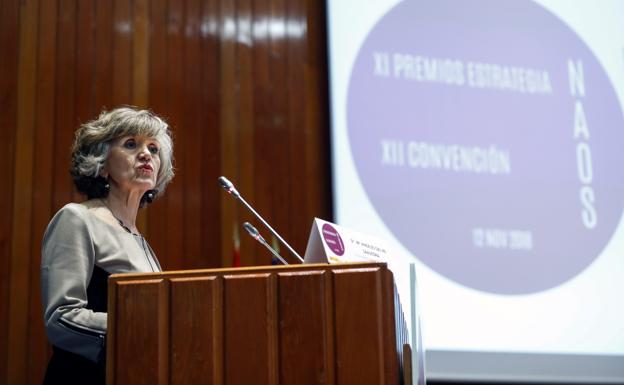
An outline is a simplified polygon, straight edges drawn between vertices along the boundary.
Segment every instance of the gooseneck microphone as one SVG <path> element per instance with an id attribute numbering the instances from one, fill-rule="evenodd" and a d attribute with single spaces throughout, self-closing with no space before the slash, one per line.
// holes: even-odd
<path id="1" fill-rule="evenodd" d="M 223 188 L 237 199 L 241 197 L 239 192 L 237 191 L 232 182 L 229 181 L 226 177 L 222 176 L 221 175 L 218 179 L 219 185 Z"/>
<path id="2" fill-rule="evenodd" d="M 253 225 L 248 222 L 244 222 L 243 226 L 250 236 L 260 243 L 271 252 L 273 256 L 280 260 L 284 265 L 289 265 L 266 241 L 259 232 Z"/>
<path id="3" fill-rule="evenodd" d="M 242 203 L 274 236 L 287 248 L 292 255 L 293 255 L 302 263 L 304 262 L 303 258 L 270 226 L 244 199 L 238 191 L 234 186 L 233 183 L 223 176 L 217 178 L 220 186 Z"/>

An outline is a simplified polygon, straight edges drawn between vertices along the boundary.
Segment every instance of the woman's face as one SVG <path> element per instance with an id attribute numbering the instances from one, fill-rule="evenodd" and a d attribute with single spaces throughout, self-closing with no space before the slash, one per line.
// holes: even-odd
<path id="1" fill-rule="evenodd" d="M 137 135 L 138 136 L 124 136 L 117 139 L 112 142 L 108 157 L 103 172 L 103 176 L 108 177 L 111 188 L 116 188 L 125 191 L 130 191 L 137 190 L 142 193 L 155 187 L 158 173 L 160 166 L 160 159 L 159 155 L 160 147 L 159 143 L 155 138 L 151 137 Z"/>

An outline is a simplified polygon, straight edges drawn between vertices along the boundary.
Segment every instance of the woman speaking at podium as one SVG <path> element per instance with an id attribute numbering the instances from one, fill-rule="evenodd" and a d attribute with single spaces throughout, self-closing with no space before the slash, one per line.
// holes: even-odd
<path id="1" fill-rule="evenodd" d="M 105 346 L 107 326 L 107 279 L 109 274 L 132 272 L 156 272 L 162 270 L 151 248 L 135 226 L 138 209 L 150 203 L 161 194 L 174 175 L 172 164 L 172 142 L 167 123 L 150 111 L 121 107 L 108 112 L 102 112 L 98 118 L 81 126 L 76 132 L 72 150 L 71 174 L 78 191 L 89 199 L 82 203 L 68 203 L 52 219 L 45 233 L 42 246 L 41 279 L 44 320 L 48 338 L 53 346 L 53 353 L 45 375 L 44 384 L 105 384 Z"/>

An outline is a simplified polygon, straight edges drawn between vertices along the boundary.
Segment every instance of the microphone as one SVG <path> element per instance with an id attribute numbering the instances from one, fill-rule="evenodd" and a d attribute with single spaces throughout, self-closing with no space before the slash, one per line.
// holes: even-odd
<path id="1" fill-rule="evenodd" d="M 303 258 L 281 237 L 260 215 L 246 202 L 238 191 L 234 186 L 233 183 L 223 176 L 218 178 L 219 185 L 226 190 L 230 194 L 240 201 L 282 244 L 288 249 L 290 253 L 296 257 L 301 263 L 305 263 L 304 262 Z"/>
<path id="2" fill-rule="evenodd" d="M 241 198 L 240 194 L 236 189 L 233 184 L 233 183 L 223 176 L 222 176 L 218 178 L 218 181 L 221 187 L 225 189 L 225 190 L 236 198 L 236 199 Z"/>
<path id="3" fill-rule="evenodd" d="M 263 245 L 272 253 L 272 255 L 279 259 L 284 265 L 288 265 L 288 263 L 270 246 L 255 227 L 248 222 L 244 222 L 243 226 L 250 236 Z"/>

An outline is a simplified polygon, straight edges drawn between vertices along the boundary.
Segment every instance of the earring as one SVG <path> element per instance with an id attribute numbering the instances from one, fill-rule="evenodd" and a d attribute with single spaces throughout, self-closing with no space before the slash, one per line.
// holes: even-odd
<path id="1" fill-rule="evenodd" d="M 146 192 L 146 199 L 147 203 L 152 203 L 155 198 L 155 197 L 158 192 L 158 190 L 157 189 L 153 189 Z"/>
<path id="2" fill-rule="evenodd" d="M 110 184 L 108 180 L 109 179 L 102 176 L 100 176 L 96 178 L 96 185 L 99 190 L 99 196 L 102 197 L 106 197 L 108 194 L 110 190 Z"/>
<path id="3" fill-rule="evenodd" d="M 157 189 L 153 189 L 145 192 L 141 199 L 140 206 L 141 208 L 148 204 L 152 203 L 158 191 Z"/>

